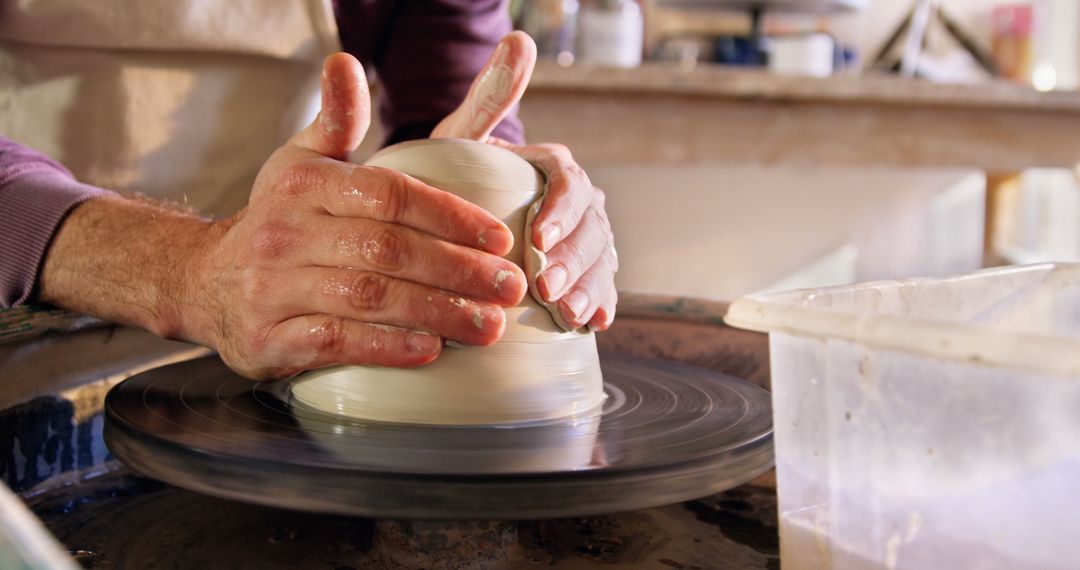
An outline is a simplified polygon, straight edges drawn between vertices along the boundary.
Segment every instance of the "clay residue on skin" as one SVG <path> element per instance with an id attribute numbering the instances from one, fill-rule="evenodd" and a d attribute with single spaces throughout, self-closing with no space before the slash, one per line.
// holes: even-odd
<path id="1" fill-rule="evenodd" d="M 330 114 L 326 113 L 319 113 L 319 119 L 323 130 L 328 133 L 335 133 L 343 130 L 342 124 L 330 118 Z"/>
<path id="2" fill-rule="evenodd" d="M 406 330 L 400 327 L 397 327 L 380 323 L 368 323 L 368 326 L 381 331 L 392 333 L 399 333 Z M 371 348 L 377 350 L 381 347 L 378 341 L 378 336 L 371 339 Z"/>
<path id="3" fill-rule="evenodd" d="M 474 118 L 483 111 L 492 114 L 500 112 L 511 96 L 514 83 L 514 70 L 505 62 L 509 56 L 509 50 L 505 44 L 499 44 L 493 58 L 498 62 L 486 68 L 480 78 L 476 82 L 467 100 L 474 103 L 469 118 Z"/>
<path id="4" fill-rule="evenodd" d="M 474 309 L 473 314 L 473 323 L 476 328 L 482 329 L 484 322 L 482 312 L 478 309 Z"/>
<path id="5" fill-rule="evenodd" d="M 885 565 L 888 570 L 894 570 L 896 569 L 902 543 L 902 539 L 898 533 L 895 533 L 890 536 L 885 545 Z"/>
<path id="6" fill-rule="evenodd" d="M 915 539 L 921 527 L 922 521 L 921 515 L 917 512 L 912 512 L 909 517 L 909 522 L 906 536 L 905 537 L 905 542 L 910 542 Z"/>
<path id="7" fill-rule="evenodd" d="M 512 275 L 512 272 L 508 270 L 500 270 L 495 274 L 494 279 L 494 286 L 497 291 L 501 289 L 503 282 Z"/>
<path id="8" fill-rule="evenodd" d="M 480 309 L 474 307 L 472 311 L 472 322 L 476 328 L 481 329 L 484 327 L 484 318 Z M 449 297 L 448 302 L 455 307 L 462 308 L 469 306 L 469 302 L 462 298 L 458 297 Z"/>
<path id="9" fill-rule="evenodd" d="M 291 355 L 297 366 L 306 367 L 312 364 L 318 359 L 319 355 L 318 350 L 311 348 L 299 354 L 295 352 Z M 320 324 L 307 330 L 306 334 L 310 337 L 317 337 L 323 340 L 331 333 L 326 324 Z"/>
<path id="10" fill-rule="evenodd" d="M 470 125 L 469 132 L 481 132 L 494 116 L 502 110 L 506 100 L 510 97 L 513 86 L 514 73 L 512 68 L 504 63 L 499 63 L 488 68 L 477 82 L 475 88 L 474 96 L 469 97 L 469 101 L 474 103 L 471 107 L 469 114 Z"/>

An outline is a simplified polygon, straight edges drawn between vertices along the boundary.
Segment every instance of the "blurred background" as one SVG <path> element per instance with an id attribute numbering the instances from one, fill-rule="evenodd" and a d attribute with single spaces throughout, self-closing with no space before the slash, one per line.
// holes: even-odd
<path id="1" fill-rule="evenodd" d="M 952 274 L 1002 264 L 1080 260 L 1080 92 L 1080 3 L 1070 0 L 515 0 L 509 5 L 516 25 L 536 39 L 542 58 L 521 109 L 530 142 L 557 141 L 567 144 L 608 198 L 621 256 L 620 289 L 732 299 L 751 292 L 904 277 Z"/>

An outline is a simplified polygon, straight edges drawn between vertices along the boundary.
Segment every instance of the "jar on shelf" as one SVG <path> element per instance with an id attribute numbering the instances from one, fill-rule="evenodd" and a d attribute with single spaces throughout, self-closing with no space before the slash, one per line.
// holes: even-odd
<path id="1" fill-rule="evenodd" d="M 578 25 L 578 57 L 583 62 L 594 64 L 628 68 L 640 65 L 642 60 L 644 33 L 644 21 L 641 8 L 637 2 L 632 0 L 587 0 L 582 2 Z"/>

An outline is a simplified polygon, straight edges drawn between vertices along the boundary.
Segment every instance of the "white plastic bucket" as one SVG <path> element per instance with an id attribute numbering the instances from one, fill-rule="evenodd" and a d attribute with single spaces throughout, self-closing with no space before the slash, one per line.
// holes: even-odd
<path id="1" fill-rule="evenodd" d="M 749 296 L 733 304 L 725 320 L 729 325 L 770 333 L 770 342 L 782 561 L 785 568 L 1080 568 L 1080 265 L 1046 264 L 989 270 L 947 279 L 916 279 Z"/>

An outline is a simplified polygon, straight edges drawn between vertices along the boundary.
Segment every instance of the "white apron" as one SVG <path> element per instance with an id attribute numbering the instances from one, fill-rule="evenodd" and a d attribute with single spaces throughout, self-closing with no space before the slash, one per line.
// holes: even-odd
<path id="1" fill-rule="evenodd" d="M 50 155 L 69 168 L 80 181 L 113 190 L 135 192 L 188 204 L 205 214 L 228 215 L 244 205 L 258 169 L 275 148 L 310 121 L 318 109 L 318 92 L 322 58 L 340 48 L 330 0 L 0 0 L 0 134 Z"/>

